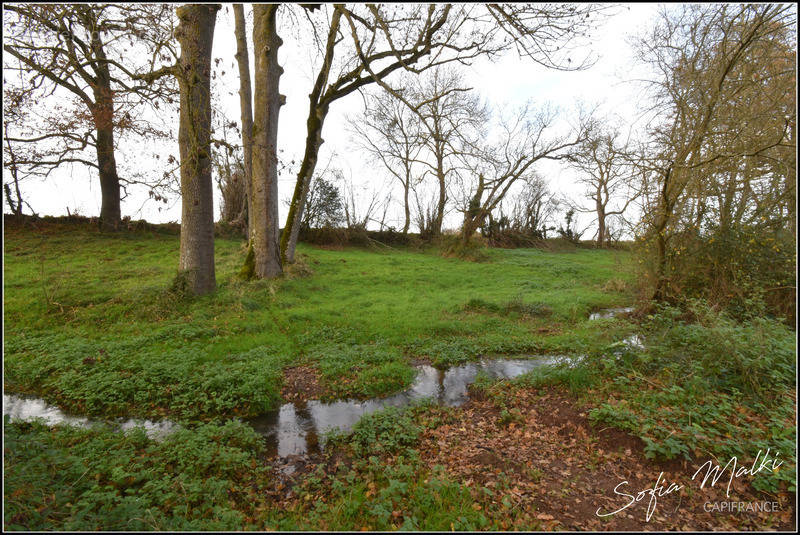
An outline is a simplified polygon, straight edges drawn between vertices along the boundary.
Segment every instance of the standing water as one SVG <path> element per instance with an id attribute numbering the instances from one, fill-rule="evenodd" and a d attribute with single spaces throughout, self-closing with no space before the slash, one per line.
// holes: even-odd
<path id="1" fill-rule="evenodd" d="M 94 421 L 84 417 L 70 415 L 65 413 L 58 408 L 47 404 L 43 399 L 3 394 L 3 415 L 8 415 L 11 421 L 20 420 L 29 420 L 35 418 L 41 418 L 49 425 L 63 424 L 84 427 L 90 427 L 97 424 L 108 423 L 124 431 L 136 427 L 143 427 L 148 437 L 158 439 L 175 430 L 179 426 L 167 420 L 158 421 L 131 419 L 126 420 L 120 419 L 110 422 L 104 422 Z"/>
<path id="2" fill-rule="evenodd" d="M 468 386 L 475 381 L 480 371 L 492 378 L 502 379 L 516 377 L 543 365 L 567 361 L 566 357 L 551 356 L 534 359 L 507 359 L 485 360 L 475 363 L 469 363 L 443 370 L 426 365 L 416 367 L 418 371 L 415 381 L 409 389 L 393 396 L 362 401 L 348 400 L 327 403 L 315 400 L 307 402 L 286 403 L 277 410 L 249 420 L 250 425 L 267 438 L 268 448 L 280 457 L 316 452 L 324 447 L 324 434 L 331 431 L 348 431 L 362 416 L 387 407 L 405 406 L 416 400 L 429 399 L 447 406 L 459 406 L 468 399 Z"/>
<path id="3" fill-rule="evenodd" d="M 633 307 L 624 307 L 620 308 L 613 308 L 601 310 L 590 314 L 589 316 L 589 320 L 606 319 L 611 318 L 619 314 L 630 313 L 636 309 Z"/>
<path id="4" fill-rule="evenodd" d="M 324 434 L 333 430 L 348 431 L 362 416 L 386 407 L 407 405 L 415 401 L 427 398 L 447 406 L 457 406 L 468 400 L 468 386 L 474 382 L 481 371 L 491 378 L 503 379 L 516 377 L 541 366 L 570 361 L 568 357 L 558 356 L 550 356 L 531 359 L 495 359 L 465 364 L 442 370 L 426 365 L 418 366 L 416 379 L 409 389 L 393 396 L 362 401 L 346 400 L 327 403 L 317 400 L 284 404 L 278 409 L 246 421 L 266 439 L 268 453 L 283 457 L 320 451 L 324 446 Z M 98 422 L 82 417 L 71 416 L 39 399 L 3 394 L 3 414 L 9 416 L 11 420 L 28 420 L 32 418 L 43 418 L 49 425 L 64 424 L 88 427 Z M 111 422 L 122 430 L 142 425 L 150 437 L 158 439 L 175 429 L 177 425 L 167 420 L 156 422 L 148 420 L 128 420 Z"/>

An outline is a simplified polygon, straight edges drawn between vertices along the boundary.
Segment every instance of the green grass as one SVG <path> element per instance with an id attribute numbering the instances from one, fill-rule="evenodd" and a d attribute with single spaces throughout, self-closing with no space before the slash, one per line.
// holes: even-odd
<path id="1" fill-rule="evenodd" d="M 629 251 L 569 249 L 553 252 L 530 249 L 480 251 L 481 263 L 444 257 L 436 250 L 329 250 L 300 245 L 299 264 L 278 280 L 245 282 L 237 278 L 245 254 L 240 240 L 216 239 L 217 293 L 189 299 L 169 291 L 177 269 L 179 236 L 141 231 L 107 235 L 81 224 L 42 224 L 38 230 L 11 226 L 5 229 L 5 294 L 4 387 L 10 392 L 34 393 L 73 412 L 96 416 L 172 417 L 185 427 L 159 444 L 147 438 L 142 430 L 49 428 L 39 423 L 6 423 L 4 512 L 6 529 L 216 530 L 267 529 L 391 530 L 498 529 L 512 511 L 510 503 L 483 500 L 484 508 L 475 508 L 478 497 L 495 492 L 485 488 L 468 488 L 420 461 L 417 446 L 424 429 L 447 423 L 454 410 L 424 404 L 367 415 L 349 433 L 330 436 L 331 444 L 349 453 L 354 464 L 306 474 L 296 489 L 302 498 L 287 508 L 269 506 L 262 491 L 273 488 L 273 475 L 263 467 L 261 442 L 250 428 L 235 422 L 208 422 L 221 417 L 255 415 L 279 406 L 284 367 L 313 365 L 333 398 L 381 396 L 404 389 L 414 380 L 413 360 L 424 359 L 442 367 L 493 354 L 563 354 L 587 356 L 578 366 L 542 367 L 518 379 L 499 383 L 482 376 L 474 384 L 499 402 L 501 426 L 517 422 L 523 413 L 514 405 L 514 389 L 555 385 L 567 387 L 593 406 L 591 419 L 630 431 L 644 440 L 648 455 L 658 458 L 707 454 L 751 456 L 758 449 L 777 448 L 788 462 L 785 470 L 760 477 L 754 485 L 768 492 L 795 485 L 794 331 L 761 317 L 738 323 L 697 304 L 691 321 L 669 308 L 636 325 L 621 317 L 588 321 L 589 311 L 632 304 L 633 270 Z M 644 329 L 645 350 L 621 347 L 620 339 Z"/>
<path id="2" fill-rule="evenodd" d="M 735 456 L 746 465 L 769 448 L 786 464 L 778 470 L 760 472 L 753 482 L 754 488 L 773 493 L 783 490 L 795 491 L 796 444 L 795 401 L 796 360 L 795 333 L 778 320 L 755 318 L 740 323 L 696 300 L 690 310 L 692 321 L 684 319 L 686 312 L 668 306 L 647 317 L 641 326 L 647 342 L 644 348 L 625 347 L 616 344 L 572 366 L 542 367 L 508 382 L 480 380 L 474 385 L 494 398 L 502 406 L 513 402 L 515 389 L 563 384 L 593 407 L 588 413 L 591 421 L 604 425 L 613 425 L 643 439 L 645 456 L 655 459 L 700 459 L 709 456 L 726 460 Z"/>
<path id="3" fill-rule="evenodd" d="M 351 531 L 367 528 L 371 530 L 426 530 L 431 531 L 499 529 L 497 521 L 504 517 L 496 511 L 481 511 L 474 508 L 475 498 L 468 488 L 449 478 L 440 465 L 429 469 L 421 461 L 415 447 L 424 428 L 437 426 L 449 421 L 453 410 L 424 403 L 402 408 L 391 407 L 363 417 L 348 434 L 334 435 L 331 439 L 338 447 L 347 450 L 355 460 L 350 467 L 341 466 L 333 472 L 325 473 L 321 468 L 303 480 L 297 491 L 301 498 L 288 509 L 271 509 L 260 519 L 265 525 L 286 530 L 334 530 Z M 325 496 L 324 500 L 314 499 L 321 495 Z"/>
<path id="4" fill-rule="evenodd" d="M 555 253 L 527 249 L 487 251 L 488 261 L 478 263 L 443 257 L 434 251 L 393 250 L 385 253 L 359 249 L 327 250 L 300 245 L 299 256 L 310 276 L 291 276 L 272 281 L 243 282 L 237 278 L 244 254 L 241 240 L 216 239 L 217 293 L 188 300 L 167 291 L 176 272 L 179 236 L 144 231 L 106 235 L 82 225 L 49 226 L 40 231 L 13 227 L 5 229 L 5 383 L 8 390 L 35 393 L 66 408 L 93 415 L 170 416 L 182 420 L 209 419 L 219 415 L 251 415 L 279 405 L 282 367 L 308 363 L 320 370 L 324 384 L 338 397 L 371 397 L 401 390 L 413 381 L 412 358 L 426 358 L 441 366 L 461 362 L 489 353 L 581 352 L 605 345 L 632 327 L 620 324 L 610 330 L 585 320 L 592 309 L 630 304 L 632 297 L 607 282 L 631 279 L 628 252 L 580 249 Z"/>
<path id="5" fill-rule="evenodd" d="M 261 443 L 254 431 L 244 424 L 233 422 L 222 425 L 207 424 L 191 430 L 178 430 L 159 443 L 149 440 L 141 428 L 122 433 L 103 428 L 82 429 L 65 426 L 51 429 L 40 423 L 6 423 L 4 451 L 4 528 L 11 530 L 123 530 L 127 531 L 148 530 L 240 530 L 245 524 L 245 516 L 241 510 L 252 496 L 245 498 L 251 484 L 258 478 L 268 480 L 268 473 L 256 462 Z"/>

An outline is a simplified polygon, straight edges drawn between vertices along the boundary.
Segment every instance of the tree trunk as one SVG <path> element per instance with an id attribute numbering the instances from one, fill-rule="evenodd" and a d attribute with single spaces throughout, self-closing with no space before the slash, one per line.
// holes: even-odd
<path id="1" fill-rule="evenodd" d="M 439 184 L 439 195 L 436 214 L 432 230 L 432 236 L 440 236 L 442 232 L 443 219 L 446 202 L 446 188 L 445 175 L 443 167 L 443 159 L 440 153 L 436 155 L 437 165 L 437 176 Z"/>
<path id="2" fill-rule="evenodd" d="M 97 84 L 94 89 L 95 103 L 92 110 L 96 131 L 96 148 L 102 199 L 100 215 L 101 228 L 105 230 L 118 230 L 121 222 L 120 189 L 120 183 L 117 172 L 115 156 L 113 117 L 114 111 L 113 96 L 110 85 L 110 76 L 107 68 L 98 67 Z"/>
<path id="3" fill-rule="evenodd" d="M 245 17 L 242 4 L 234 4 L 233 8 L 235 20 L 235 31 L 237 46 L 236 61 L 237 59 L 240 78 L 240 90 L 239 88 L 242 127 L 242 136 L 244 159 L 245 189 L 247 197 L 247 225 L 246 229 L 248 240 L 252 234 L 253 209 L 252 202 L 252 138 L 253 120 L 251 83 L 249 67 L 249 55 L 247 46 Z"/>
<path id="4" fill-rule="evenodd" d="M 105 230 L 118 230 L 121 222 L 120 189 L 120 184 L 116 169 L 116 165 L 114 153 L 114 145 L 113 128 L 109 126 L 105 128 L 97 128 L 97 135 L 96 148 L 98 161 L 102 203 L 101 202 L 100 221 L 101 227 Z"/>
<path id="5" fill-rule="evenodd" d="M 474 233 L 480 226 L 485 215 L 485 212 L 481 206 L 481 202 L 485 185 L 485 178 L 481 173 L 478 178 L 478 184 L 476 191 L 469 204 L 465 212 L 464 221 L 462 228 L 462 242 L 464 246 L 467 246 Z"/>
<path id="6" fill-rule="evenodd" d="M 479 226 L 475 219 L 465 216 L 465 218 L 462 229 L 462 244 L 467 247 L 473 235 Z"/>
<path id="7" fill-rule="evenodd" d="M 111 87 L 111 76 L 104 47 L 101 34 L 97 32 L 92 32 L 90 44 L 94 55 L 98 62 L 93 66 L 96 82 L 93 86 L 94 104 L 91 109 L 96 130 L 96 148 L 102 199 L 100 217 L 101 228 L 105 230 L 118 230 L 121 222 L 120 191 L 120 183 L 116 168 L 114 138 L 114 99 Z M 94 9 L 89 8 L 85 13 L 91 22 L 96 22 Z"/>
<path id="8" fill-rule="evenodd" d="M 176 13 L 180 22 L 176 34 L 181 50 L 177 75 L 180 91 L 180 110 L 179 137 L 182 208 L 179 272 L 185 276 L 189 290 L 195 294 L 206 294 L 216 289 L 214 256 L 213 195 L 211 170 L 210 133 L 211 114 L 210 91 L 211 56 L 216 13 L 220 6 L 209 4 L 204 5 L 190 4 L 177 8 Z"/>
<path id="9" fill-rule="evenodd" d="M 298 176 L 289 212 L 281 241 L 281 255 L 284 263 L 293 263 L 300 227 L 313 174 L 315 170 L 319 150 L 323 142 L 321 134 L 328 109 L 327 105 L 317 106 L 312 100 L 307 126 L 307 137 L 304 158 Z"/>
<path id="10" fill-rule="evenodd" d="M 665 173 L 664 182 L 661 189 L 660 200 L 657 210 L 655 227 L 656 237 L 656 261 L 655 286 L 652 298 L 655 301 L 663 301 L 666 297 L 667 275 L 666 240 L 666 229 L 670 219 L 672 207 L 668 195 L 671 188 L 672 172 L 672 168 L 668 168 Z"/>
<path id="11" fill-rule="evenodd" d="M 279 81 L 283 71 L 278 62 L 278 50 L 282 42 L 277 32 L 276 17 L 278 5 L 257 5 L 253 5 L 254 19 L 253 39 L 255 52 L 255 79 L 252 167 L 252 194 L 251 234 L 250 241 L 253 255 L 252 273 L 245 274 L 261 278 L 273 278 L 283 273 L 279 248 L 277 147 L 278 119 L 280 108 L 286 99 L 279 92 Z"/>
<path id="12" fill-rule="evenodd" d="M 6 145 L 9 157 L 7 162 L 4 162 L 10 170 L 14 184 L 16 196 L 16 205 L 13 200 L 10 185 L 6 183 L 4 186 L 7 202 L 13 214 L 19 217 L 22 213 L 23 200 L 19 186 L 19 175 L 16 156 L 11 142 L 8 138 L 8 124 L 4 124 L 4 128 Z"/>
<path id="13" fill-rule="evenodd" d="M 606 228 L 605 219 L 605 208 L 601 202 L 597 201 L 596 207 L 598 222 L 598 231 L 597 246 L 602 249 L 605 245 Z"/>
<path id="14" fill-rule="evenodd" d="M 409 194 L 410 184 L 411 178 L 407 176 L 407 180 L 404 184 L 404 202 L 405 220 L 403 230 L 403 234 L 406 235 L 409 230 L 411 220 L 410 211 L 409 198 Z"/>
<path id="15" fill-rule="evenodd" d="M 304 210 L 318 156 L 319 149 L 323 142 L 321 134 L 325 119 L 328 112 L 330 101 L 322 93 L 328 82 L 342 11 L 337 6 L 330 21 L 327 45 L 322 67 L 319 72 L 312 91 L 309 95 L 309 114 L 307 120 L 307 136 L 304 156 L 298 176 L 280 246 L 281 259 L 286 263 L 294 263 L 294 255 Z M 347 216 L 346 204 L 345 211 Z"/>

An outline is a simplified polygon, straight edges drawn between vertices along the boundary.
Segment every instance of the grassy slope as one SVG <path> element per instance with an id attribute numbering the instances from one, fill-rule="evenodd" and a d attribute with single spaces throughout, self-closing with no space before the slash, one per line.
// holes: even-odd
<path id="1" fill-rule="evenodd" d="M 278 405 L 282 367 L 306 362 L 317 366 L 335 395 L 373 396 L 404 388 L 413 378 L 410 359 L 427 358 L 440 365 L 461 361 L 486 353 L 584 352 L 618 340 L 630 326 L 588 323 L 589 310 L 630 303 L 630 295 L 602 288 L 610 280 L 630 280 L 629 255 L 624 252 L 584 250 L 556 253 L 533 250 L 491 250 L 489 262 L 475 263 L 412 251 L 325 250 L 300 246 L 301 258 L 312 275 L 290 277 L 276 281 L 241 282 L 236 277 L 242 258 L 240 240 L 216 240 L 218 293 L 189 301 L 166 291 L 174 275 L 178 251 L 178 236 L 128 232 L 113 237 L 76 225 L 47 227 L 39 231 L 6 228 L 5 271 L 6 386 L 11 390 L 36 392 L 66 408 L 94 414 L 170 415 L 184 419 L 206 419 L 215 415 L 256 413 Z"/>

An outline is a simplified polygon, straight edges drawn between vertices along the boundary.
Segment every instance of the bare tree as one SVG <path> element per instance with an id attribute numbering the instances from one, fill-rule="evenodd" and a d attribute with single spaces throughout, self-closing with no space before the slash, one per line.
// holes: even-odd
<path id="1" fill-rule="evenodd" d="M 555 231 L 554 218 L 559 211 L 568 202 L 560 195 L 551 191 L 545 179 L 534 170 L 521 180 L 521 188 L 516 192 L 511 190 L 497 205 L 494 211 L 488 213 L 481 230 L 482 235 L 490 239 L 490 245 L 534 245 L 547 238 L 548 231 Z"/>
<path id="2" fill-rule="evenodd" d="M 420 186 L 424 186 L 421 182 L 416 184 L 412 184 L 411 188 L 414 196 L 416 211 L 414 216 L 419 232 L 421 236 L 432 236 L 434 223 L 436 219 L 437 207 L 437 202 L 435 196 L 425 195 L 424 191 L 420 197 Z M 420 199 L 425 199 L 425 203 Z"/>
<path id="3" fill-rule="evenodd" d="M 220 220 L 243 230 L 247 234 L 247 185 L 245 177 L 245 162 L 241 153 L 242 146 L 228 141 L 237 130 L 235 121 L 229 120 L 217 104 L 216 94 L 212 99 L 212 131 L 216 133 L 218 137 L 212 139 L 212 149 L 211 156 L 217 184 L 221 194 Z"/>
<path id="4" fill-rule="evenodd" d="M 10 141 L 9 128 L 13 123 L 19 124 L 28 121 L 28 113 L 32 96 L 29 91 L 17 90 L 6 87 L 4 91 L 3 106 L 3 142 L 3 167 L 9 171 L 11 178 L 11 183 L 4 182 L 4 191 L 7 203 L 12 213 L 17 216 L 21 216 L 23 212 L 23 205 L 27 205 L 29 209 L 34 212 L 29 203 L 23 199 L 20 182 L 31 175 L 29 168 L 19 164 L 20 161 L 30 159 L 30 155 L 20 155 L 20 147 Z M 12 194 L 12 183 L 14 189 Z"/>
<path id="5" fill-rule="evenodd" d="M 414 163 L 423 147 L 422 138 L 418 117 L 404 104 L 383 90 L 365 95 L 364 99 L 365 111 L 359 119 L 350 118 L 349 123 L 361 146 L 372 157 L 373 161 L 380 163 L 402 185 L 404 215 L 403 234 L 407 234 L 411 223 L 411 205 L 410 193 L 414 180 L 413 173 Z"/>
<path id="6" fill-rule="evenodd" d="M 460 74 L 453 69 L 441 66 L 417 75 L 405 74 L 397 84 L 403 88 L 396 93 L 402 95 L 402 100 L 390 92 L 380 91 L 368 97 L 364 117 L 354 127 L 364 148 L 386 167 L 401 183 L 404 189 L 405 229 L 410 225 L 411 213 L 410 192 L 413 186 L 412 169 L 420 169 L 416 181 L 420 182 L 432 175 L 439 191 L 430 223 L 424 231 L 431 236 L 440 235 L 448 199 L 447 186 L 459 169 L 460 157 L 470 144 L 469 139 L 477 136 L 489 117 L 488 108 L 465 85 Z"/>
<path id="7" fill-rule="evenodd" d="M 472 169 L 461 181 L 461 210 L 464 215 L 462 230 L 462 244 L 467 245 L 474 233 L 483 223 L 488 214 L 496 208 L 516 182 L 532 175 L 535 171 L 534 164 L 542 159 L 559 160 L 567 157 L 567 149 L 577 145 L 587 138 L 591 125 L 589 119 L 581 118 L 570 134 L 553 134 L 556 113 L 553 109 L 544 108 L 534 113 L 528 104 L 509 117 L 500 117 L 498 137 L 500 141 L 493 145 L 486 143 L 487 147 L 464 156 Z"/>
<path id="8" fill-rule="evenodd" d="M 379 206 L 379 192 L 364 185 L 357 189 L 351 178 L 346 178 L 340 169 L 332 169 L 332 175 L 337 181 L 341 182 L 344 193 L 343 198 L 343 207 L 346 227 L 352 230 L 354 229 L 365 230 L 375 211 Z"/>
<path id="9" fill-rule="evenodd" d="M 556 194 L 551 192 L 543 177 L 535 171 L 523 178 L 524 182 L 522 189 L 515 197 L 511 214 L 511 227 L 520 232 L 537 238 L 546 239 L 548 230 L 554 230 L 554 227 L 548 227 L 547 225 L 558 210 L 561 203 Z"/>
<path id="10" fill-rule="evenodd" d="M 458 173 L 459 165 L 465 153 L 469 152 L 476 139 L 482 135 L 484 126 L 489 120 L 490 114 L 487 106 L 482 104 L 478 96 L 465 87 L 461 76 L 456 70 L 438 67 L 429 71 L 429 76 L 418 78 L 416 86 L 412 94 L 413 111 L 419 116 L 424 134 L 422 138 L 430 158 L 423 158 L 418 161 L 426 168 L 425 175 L 434 175 L 438 188 L 438 201 L 430 232 L 434 237 L 441 234 L 447 201 L 447 188 L 454 174 Z"/>
<path id="11" fill-rule="evenodd" d="M 580 68 L 586 65 L 586 61 L 573 62 L 568 56 L 571 46 L 580 41 L 593 22 L 592 17 L 604 9 L 590 4 L 564 5 L 437 5 L 379 6 L 368 4 L 350 7 L 335 5 L 328 10 L 321 10 L 315 26 L 325 29 L 326 38 L 317 40 L 323 58 L 310 97 L 306 147 L 281 242 L 281 256 L 286 263 L 292 261 L 309 186 L 322 142 L 322 128 L 331 103 L 371 83 L 377 83 L 391 92 L 392 88 L 385 81 L 392 73 L 402 69 L 417 73 L 435 66 L 454 61 L 465 62 L 483 55 L 497 55 L 503 51 L 513 49 L 543 65 L 565 69 Z"/>
<path id="12" fill-rule="evenodd" d="M 4 70 L 29 75 L 25 89 L 41 97 L 54 94 L 71 95 L 72 101 L 66 109 L 58 109 L 33 127 L 29 124 L 15 125 L 22 133 L 5 137 L 8 142 L 36 144 L 36 149 L 16 161 L 17 168 L 25 166 L 45 176 L 61 165 L 79 163 L 98 171 L 102 196 L 100 220 L 105 229 L 117 229 L 121 220 L 120 198 L 121 182 L 134 183 L 133 177 L 119 178 L 117 167 L 115 134 L 127 131 L 140 135 L 165 137 L 164 133 L 141 118 L 143 104 L 150 103 L 157 108 L 161 99 L 170 97 L 172 90 L 168 83 L 141 84 L 134 81 L 137 69 L 153 70 L 165 52 L 171 30 L 171 9 L 167 6 L 154 4 L 134 6 L 107 4 L 11 4 L 4 6 L 4 51 L 17 60 L 17 65 L 4 63 Z M 133 65 L 131 58 L 147 57 L 140 65 Z M 94 159 L 84 153 L 94 148 Z"/>
<path id="13" fill-rule="evenodd" d="M 247 209 L 246 205 L 247 201 L 245 178 L 243 170 L 243 162 L 235 162 L 234 165 L 221 165 L 217 161 L 217 182 L 221 195 L 220 220 L 229 224 L 234 227 L 238 227 L 247 222 L 242 221 L 242 216 L 247 213 Z"/>
<path id="14" fill-rule="evenodd" d="M 594 204 L 592 211 L 595 213 L 597 225 L 597 247 L 605 247 L 608 235 L 607 218 L 623 214 L 630 204 L 638 197 L 633 178 L 635 172 L 631 165 L 626 142 L 621 142 L 619 129 L 607 128 L 595 132 L 578 147 L 568 158 L 571 165 L 579 171 L 578 181 L 587 187 L 587 196 Z M 610 207 L 612 200 L 620 204 Z"/>
<path id="15" fill-rule="evenodd" d="M 760 75 L 748 77 L 738 76 L 746 62 L 753 60 L 762 67 L 767 59 L 758 57 L 758 52 L 782 37 L 797 21 L 791 6 L 709 4 L 685 6 L 674 12 L 665 9 L 653 31 L 638 41 L 639 58 L 653 69 L 654 77 L 650 80 L 656 109 L 660 113 L 650 134 L 650 142 L 640 166 L 649 190 L 646 224 L 648 241 L 654 245 L 655 266 L 653 299 L 660 300 L 667 298 L 669 277 L 668 259 L 673 235 L 704 210 L 699 191 L 705 188 L 711 169 L 736 154 L 732 145 L 716 143 L 726 126 L 720 119 L 726 116 L 726 107 L 739 105 L 738 95 L 767 81 Z M 753 155 L 786 142 L 790 121 L 779 117 L 781 127 L 771 135 L 772 139 L 748 145 L 747 152 Z M 736 128 L 749 128 L 747 109 L 739 106 Z M 682 216 L 694 212 L 695 217 Z"/>

